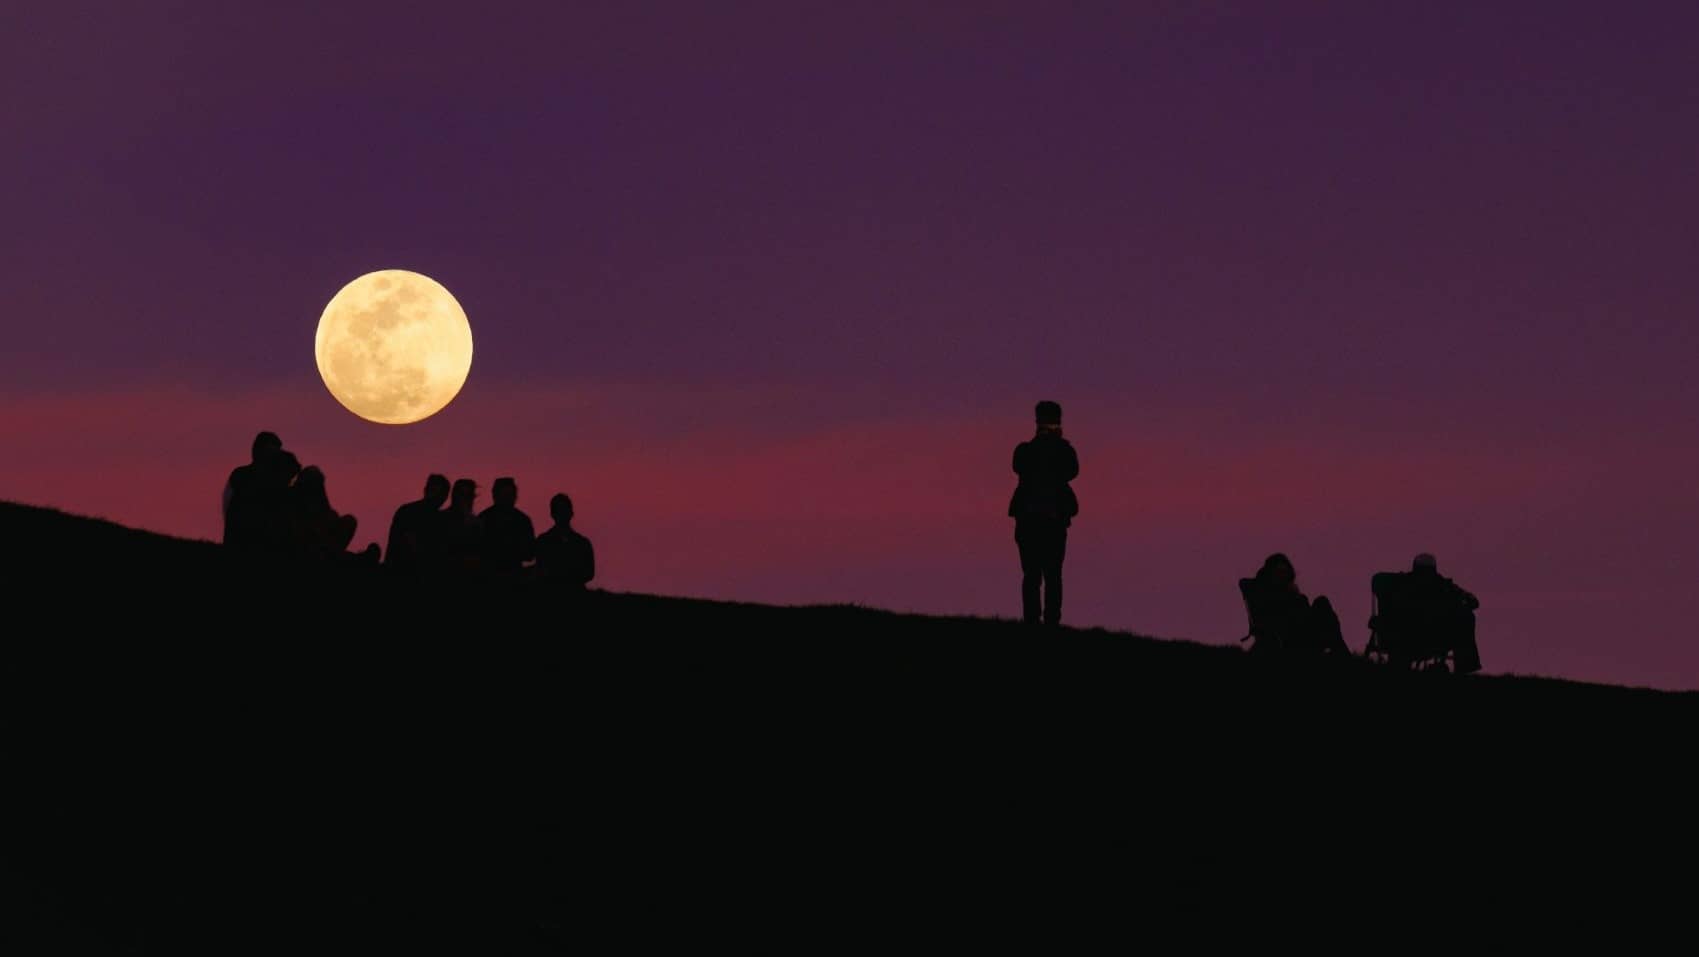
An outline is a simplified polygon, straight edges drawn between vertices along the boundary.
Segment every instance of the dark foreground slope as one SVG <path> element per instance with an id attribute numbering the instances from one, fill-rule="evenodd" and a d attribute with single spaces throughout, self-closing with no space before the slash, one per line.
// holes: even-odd
<path id="1" fill-rule="evenodd" d="M 9 797 L 0 869 L 8 952 L 137 953 L 407 952 L 558 953 L 570 945 L 816 943 L 914 911 L 933 913 L 967 887 L 1024 898 L 1067 881 L 1153 883 L 1176 895 L 1264 893 L 1316 865 L 1340 879 L 1478 866 L 1603 874 L 1592 861 L 1670 854 L 1691 837 L 1693 738 L 1699 697 L 1542 680 L 1399 675 L 1353 661 L 1322 669 L 1256 661 L 1234 650 L 1097 632 L 1030 633 L 1006 622 L 902 616 L 855 608 L 788 609 L 608 594 L 574 605 L 535 590 L 414 586 L 371 571 L 302 573 L 237 566 L 219 549 L 40 510 L 0 505 L 5 607 L 0 716 Z M 812 937 L 792 939 L 784 928 L 799 914 L 811 915 Z"/>

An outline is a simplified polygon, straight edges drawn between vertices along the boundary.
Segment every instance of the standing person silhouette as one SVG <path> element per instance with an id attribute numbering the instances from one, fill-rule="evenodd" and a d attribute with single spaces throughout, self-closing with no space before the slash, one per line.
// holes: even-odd
<path id="1" fill-rule="evenodd" d="M 455 480 L 452 486 L 449 508 L 438 515 L 443 524 L 448 567 L 454 574 L 477 575 L 482 571 L 484 553 L 485 527 L 475 510 L 478 486 L 470 477 Z"/>
<path id="2" fill-rule="evenodd" d="M 590 540 L 573 528 L 574 506 L 569 496 L 561 492 L 552 497 L 550 504 L 550 514 L 556 524 L 537 537 L 535 545 L 536 567 L 541 578 L 574 593 L 584 591 L 595 576 L 595 564 L 594 551 Z"/>
<path id="3" fill-rule="evenodd" d="M 426 480 L 422 498 L 402 505 L 394 512 L 384 561 L 390 567 L 409 572 L 438 571 L 443 563 L 445 527 L 442 511 L 450 495 L 451 486 L 447 477 L 441 474 L 430 474 Z"/>
<path id="4" fill-rule="evenodd" d="M 1036 625 L 1041 619 L 1041 583 L 1042 587 L 1042 622 L 1051 626 L 1060 625 L 1063 593 L 1062 572 L 1068 529 L 1079 505 L 1069 483 L 1079 475 L 1079 462 L 1074 448 L 1062 435 L 1060 404 L 1046 399 L 1035 406 L 1036 436 L 1015 447 L 1012 466 L 1019 479 L 1007 512 L 1015 521 L 1015 537 L 1021 561 L 1023 622 Z"/>
<path id="5" fill-rule="evenodd" d="M 518 495 L 516 481 L 510 477 L 499 477 L 492 484 L 491 493 L 494 504 L 482 511 L 479 516 L 484 526 L 485 567 L 492 573 L 509 576 L 517 575 L 525 563 L 535 557 L 535 533 L 532 520 L 516 506 Z"/>

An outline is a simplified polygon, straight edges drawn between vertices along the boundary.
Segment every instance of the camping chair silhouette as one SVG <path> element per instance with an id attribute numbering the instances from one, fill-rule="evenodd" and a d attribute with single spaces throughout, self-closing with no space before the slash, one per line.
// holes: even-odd
<path id="1" fill-rule="evenodd" d="M 1372 575 L 1373 612 L 1369 621 L 1371 633 L 1364 657 L 1402 668 L 1417 670 L 1449 670 L 1456 670 L 1458 632 L 1455 621 L 1448 621 L 1431 608 L 1422 606 L 1409 573 L 1389 572 Z"/>
<path id="2" fill-rule="evenodd" d="M 1271 614 L 1269 594 L 1263 583 L 1254 578 L 1239 579 L 1239 589 L 1247 612 L 1248 628 L 1247 635 L 1240 639 L 1241 643 L 1251 641 L 1250 651 L 1278 651 L 1290 648 L 1294 637 L 1287 634 L 1275 615 Z"/>

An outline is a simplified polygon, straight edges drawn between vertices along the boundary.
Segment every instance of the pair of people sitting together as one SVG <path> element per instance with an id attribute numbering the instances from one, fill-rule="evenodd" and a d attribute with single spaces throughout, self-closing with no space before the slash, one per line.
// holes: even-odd
<path id="1" fill-rule="evenodd" d="M 1296 568 L 1286 555 L 1278 552 L 1268 557 L 1254 577 L 1240 580 L 1240 589 L 1250 616 L 1250 631 L 1245 640 L 1253 641 L 1252 650 L 1259 652 L 1282 651 L 1350 654 L 1343 639 L 1340 621 L 1328 598 L 1321 596 L 1312 602 L 1298 589 Z"/>
<path id="2" fill-rule="evenodd" d="M 1402 666 L 1424 667 L 1442 665 L 1448 658 L 1457 674 L 1481 670 L 1473 616 L 1480 603 L 1475 596 L 1438 573 L 1436 558 L 1426 553 L 1416 556 L 1408 573 L 1377 573 L 1370 582 L 1377 610 L 1369 622 L 1372 632 L 1366 654 Z M 1349 655 L 1338 617 L 1326 596 L 1310 601 L 1298 587 L 1295 566 L 1285 554 L 1269 555 L 1255 577 L 1239 581 L 1252 626 L 1245 640 L 1255 640 L 1251 650 Z"/>

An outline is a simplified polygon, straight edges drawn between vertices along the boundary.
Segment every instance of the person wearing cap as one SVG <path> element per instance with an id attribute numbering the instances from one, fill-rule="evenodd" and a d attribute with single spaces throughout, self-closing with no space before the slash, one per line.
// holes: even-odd
<path id="1" fill-rule="evenodd" d="M 1060 404 L 1048 400 L 1038 402 L 1035 408 L 1036 435 L 1014 448 L 1012 468 L 1018 477 L 1017 486 L 1011 498 L 1007 514 L 1015 520 L 1015 536 L 1021 562 L 1023 622 L 1030 624 L 1060 625 L 1063 595 L 1062 574 L 1068 529 L 1078 512 L 1078 500 L 1070 484 L 1080 473 L 1076 451 L 1062 433 Z"/>
<path id="2" fill-rule="evenodd" d="M 1450 637 L 1453 643 L 1455 672 L 1463 675 L 1482 668 L 1477 645 L 1475 612 L 1481 604 L 1474 595 L 1439 573 L 1435 556 L 1423 552 L 1414 558 L 1408 580 L 1414 603 L 1423 610 L 1423 616 L 1429 627 L 1437 629 Z"/>
<path id="3" fill-rule="evenodd" d="M 453 483 L 449 507 L 441 513 L 444 532 L 443 539 L 448 567 L 452 573 L 476 573 L 481 569 L 484 551 L 485 527 L 475 510 L 478 487 L 476 482 L 469 478 L 460 478 Z"/>
<path id="4" fill-rule="evenodd" d="M 493 504 L 478 515 L 484 527 L 484 567 L 494 574 L 510 576 L 517 574 L 525 563 L 531 560 L 535 553 L 535 533 L 532 519 L 516 507 L 518 494 L 516 482 L 512 477 L 501 477 L 496 479 L 491 488 Z"/>

